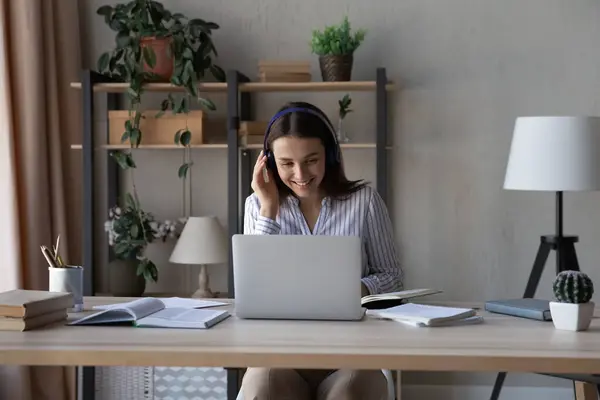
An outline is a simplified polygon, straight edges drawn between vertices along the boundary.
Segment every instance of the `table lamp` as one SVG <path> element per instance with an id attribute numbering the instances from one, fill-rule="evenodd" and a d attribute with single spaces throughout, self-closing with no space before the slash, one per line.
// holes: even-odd
<path id="1" fill-rule="evenodd" d="M 202 266 L 199 275 L 199 288 L 191 297 L 208 298 L 216 297 L 216 294 L 211 291 L 209 283 L 209 277 L 206 264 L 220 264 L 228 261 L 228 249 L 225 232 L 223 228 L 216 217 L 209 216 L 205 217 L 189 217 L 171 255 L 169 261 L 173 263 L 182 264 L 198 264 Z"/>
<path id="2" fill-rule="evenodd" d="M 504 184 L 504 189 L 512 190 L 545 191 L 555 192 L 556 222 L 554 234 L 542 236 L 523 298 L 533 297 L 540 279 L 550 251 L 556 250 L 556 273 L 566 270 L 580 270 L 574 245 L 578 240 L 578 236 L 563 236 L 563 191 L 592 191 L 600 189 L 600 117 L 572 116 L 532 116 L 516 118 Z"/>

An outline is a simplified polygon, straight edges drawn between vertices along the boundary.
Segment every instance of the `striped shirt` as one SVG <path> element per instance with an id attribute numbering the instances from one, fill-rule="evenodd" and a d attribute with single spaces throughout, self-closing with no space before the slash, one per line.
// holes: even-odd
<path id="1" fill-rule="evenodd" d="M 378 192 L 366 185 L 345 200 L 334 200 L 328 197 L 323 200 L 319 216 L 312 233 L 299 207 L 299 200 L 293 196 L 289 196 L 281 204 L 276 220 L 259 215 L 260 205 L 257 195 L 253 193 L 245 201 L 244 234 L 336 235 L 361 236 L 363 258 L 362 281 L 371 294 L 377 294 L 401 290 L 403 286 L 403 273 L 395 247 L 392 227 L 387 208 Z"/>

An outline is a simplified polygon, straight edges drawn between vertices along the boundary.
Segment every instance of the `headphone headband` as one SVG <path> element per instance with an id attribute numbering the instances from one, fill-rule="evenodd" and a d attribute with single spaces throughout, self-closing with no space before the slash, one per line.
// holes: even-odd
<path id="1" fill-rule="evenodd" d="M 335 130 L 328 119 L 326 118 L 320 113 L 314 110 L 308 108 L 298 107 L 291 107 L 280 111 L 274 115 L 267 126 L 264 137 L 264 141 L 263 148 L 266 153 L 267 149 L 267 142 L 269 134 L 271 127 L 276 120 L 282 116 L 294 112 L 302 112 L 311 114 L 319 118 L 329 129 L 332 136 L 334 143 L 334 145 L 337 149 L 338 142 Z"/>

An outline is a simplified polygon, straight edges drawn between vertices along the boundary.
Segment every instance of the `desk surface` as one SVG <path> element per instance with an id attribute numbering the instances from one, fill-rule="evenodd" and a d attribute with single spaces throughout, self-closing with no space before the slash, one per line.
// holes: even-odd
<path id="1" fill-rule="evenodd" d="M 479 325 L 432 328 L 415 328 L 391 321 L 368 319 L 359 322 L 239 320 L 234 316 L 207 330 L 146 329 L 124 326 L 100 327 L 57 326 L 26 332 L 0 331 L 0 364 L 43 365 L 147 366 L 206 366 L 238 367 L 259 366 L 308 368 L 347 368 L 446 371 L 528 371 L 556 373 L 600 373 L 600 319 L 594 319 L 590 330 L 583 332 L 556 331 L 551 322 L 542 322 L 481 312 L 486 322 Z M 108 304 L 128 299 L 94 297 L 85 299 L 87 309 L 96 304 Z"/>

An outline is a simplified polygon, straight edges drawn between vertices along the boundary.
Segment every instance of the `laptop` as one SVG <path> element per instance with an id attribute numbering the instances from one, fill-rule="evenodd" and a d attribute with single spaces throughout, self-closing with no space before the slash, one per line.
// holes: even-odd
<path id="1" fill-rule="evenodd" d="M 290 235 L 249 235 L 237 234 L 232 236 L 232 247 L 236 316 L 240 318 L 253 319 L 337 320 L 361 320 L 366 310 L 361 306 L 361 288 L 362 250 L 360 236 Z"/>

